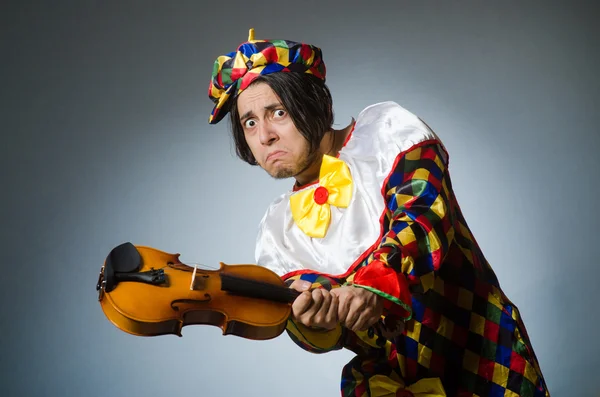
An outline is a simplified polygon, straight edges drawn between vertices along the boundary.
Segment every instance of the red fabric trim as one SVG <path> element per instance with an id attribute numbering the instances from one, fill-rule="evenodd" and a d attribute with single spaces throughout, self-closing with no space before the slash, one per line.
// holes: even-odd
<path id="1" fill-rule="evenodd" d="M 318 183 L 318 180 L 312 182 L 304 184 L 305 185 L 298 186 L 295 184 L 293 185 L 292 190 L 294 192 L 301 190 L 310 186 L 315 185 Z"/>
<path id="2" fill-rule="evenodd" d="M 396 298 L 400 300 L 409 307 L 412 307 L 412 301 L 406 277 L 401 273 L 396 271 L 381 261 L 376 260 L 369 264 L 359 269 L 354 277 L 353 283 L 361 285 L 371 287 Z M 388 299 L 384 300 L 384 308 L 387 314 L 395 314 L 406 318 L 409 314 L 404 308 Z"/>
<path id="3" fill-rule="evenodd" d="M 440 141 L 436 139 L 429 139 L 416 144 L 398 154 L 390 170 L 381 187 L 381 194 L 384 201 L 384 209 L 379 219 L 380 227 L 380 234 L 378 239 L 358 258 L 355 261 L 348 269 L 345 273 L 336 275 L 314 271 L 309 269 L 303 269 L 289 272 L 281 277 L 284 278 L 288 278 L 300 274 L 312 273 L 321 275 L 332 278 L 345 278 L 349 276 L 359 264 L 363 262 L 377 247 L 379 247 L 383 238 L 383 223 L 387 209 L 386 200 L 386 187 L 393 172 L 401 158 L 406 155 L 406 153 L 419 147 L 426 146 L 432 144 L 439 144 L 445 152 L 445 150 Z"/>

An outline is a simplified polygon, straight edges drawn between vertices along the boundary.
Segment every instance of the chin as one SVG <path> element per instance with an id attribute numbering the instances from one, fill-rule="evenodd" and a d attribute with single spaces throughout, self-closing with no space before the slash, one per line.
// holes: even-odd
<path id="1" fill-rule="evenodd" d="M 293 173 L 289 172 L 283 172 L 279 171 L 281 172 L 269 173 L 269 175 L 275 179 L 286 179 L 290 178 L 294 176 Z"/>
<path id="2" fill-rule="evenodd" d="M 269 175 L 275 179 L 285 179 L 293 177 L 295 174 L 291 169 L 284 167 L 273 167 L 272 169 L 266 170 Z"/>

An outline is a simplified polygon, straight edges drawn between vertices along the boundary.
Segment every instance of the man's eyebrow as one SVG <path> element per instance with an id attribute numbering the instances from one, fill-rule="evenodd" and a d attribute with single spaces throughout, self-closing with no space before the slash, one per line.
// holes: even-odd
<path id="1" fill-rule="evenodd" d="M 270 111 L 275 109 L 282 106 L 281 105 L 279 102 L 274 102 L 264 107 L 264 110 Z M 254 114 L 252 110 L 249 111 L 245 113 L 240 117 L 240 121 L 242 121 L 253 116 L 254 116 Z"/>
<path id="2" fill-rule="evenodd" d="M 253 116 L 253 112 L 251 111 L 249 111 L 245 113 L 240 117 L 240 121 L 244 121 L 243 120 L 252 116 Z"/>

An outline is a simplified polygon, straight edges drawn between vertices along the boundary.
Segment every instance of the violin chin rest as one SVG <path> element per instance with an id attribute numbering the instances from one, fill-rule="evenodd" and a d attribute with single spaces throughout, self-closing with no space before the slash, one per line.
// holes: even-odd
<path id="1" fill-rule="evenodd" d="M 105 262 L 104 276 L 105 282 L 105 291 L 109 292 L 114 289 L 117 283 L 115 275 L 117 273 L 131 273 L 139 271 L 141 267 L 141 255 L 135 246 L 131 242 L 126 242 L 112 249 L 108 255 Z"/>

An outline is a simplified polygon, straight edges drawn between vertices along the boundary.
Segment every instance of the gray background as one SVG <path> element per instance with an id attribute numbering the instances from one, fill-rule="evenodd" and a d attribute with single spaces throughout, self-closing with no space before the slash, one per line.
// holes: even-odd
<path id="1" fill-rule="evenodd" d="M 102 261 L 110 249 L 124 240 L 182 254 L 182 260 L 218 266 L 218 262 L 251 264 L 257 223 L 270 200 L 293 182 L 275 180 L 235 158 L 226 123 L 211 127 L 206 122 L 212 106 L 206 94 L 214 59 L 247 39 L 248 29 L 254 26 L 257 38 L 284 38 L 312 43 L 323 49 L 335 102 L 336 124 L 341 127 L 368 104 L 392 99 L 426 120 L 438 132 L 450 151 L 454 187 L 469 223 L 508 295 L 521 310 L 553 396 L 593 396 L 600 392 L 597 293 L 597 197 L 599 97 L 598 8 L 593 2 L 371 1 L 352 6 L 349 2 L 228 2 L 142 1 L 4 2 L 0 9 L 2 172 L 1 238 L 3 258 L 0 294 L 2 302 L 2 396 L 338 396 L 340 369 L 352 357 L 347 351 L 315 356 L 297 348 L 286 336 L 260 343 L 222 335 L 216 327 L 188 327 L 182 337 L 139 338 L 123 333 L 106 320 L 96 299 L 95 284 Z"/>

